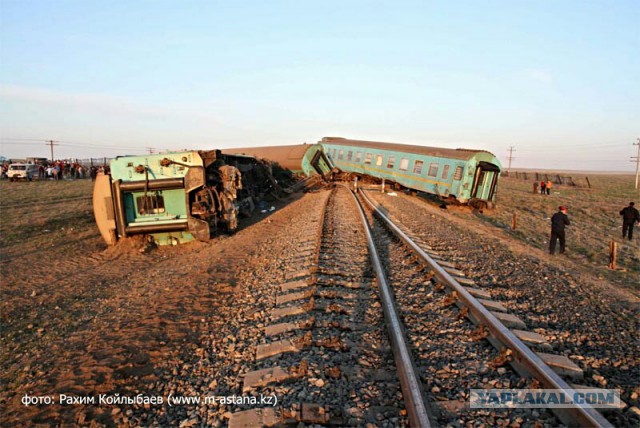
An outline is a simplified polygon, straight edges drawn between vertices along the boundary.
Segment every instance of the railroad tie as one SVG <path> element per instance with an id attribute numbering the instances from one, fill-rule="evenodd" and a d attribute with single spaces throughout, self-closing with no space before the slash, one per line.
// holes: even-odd
<path id="1" fill-rule="evenodd" d="M 267 408 L 256 408 L 233 413 L 229 421 L 229 428 L 242 428 L 265 427 L 273 427 L 283 423 L 282 408 L 265 407 Z"/>
<path id="2" fill-rule="evenodd" d="M 526 329 L 526 324 L 520 319 L 516 316 L 511 314 L 491 311 L 491 314 L 495 316 L 502 324 L 509 328 Z"/>
<path id="3" fill-rule="evenodd" d="M 256 360 L 260 360 L 285 353 L 298 353 L 301 349 L 296 344 L 293 340 L 287 339 L 282 340 L 266 344 L 261 344 L 257 345 L 256 352 Z"/>
<path id="4" fill-rule="evenodd" d="M 560 375 L 564 375 L 577 380 L 582 380 L 584 376 L 583 370 L 567 357 L 562 355 L 535 352 L 554 372 Z"/>
<path id="5" fill-rule="evenodd" d="M 257 388 L 268 385 L 272 383 L 282 383 L 299 377 L 298 373 L 293 373 L 283 369 L 279 366 L 253 371 L 246 374 L 243 381 L 243 394 Z"/>
<path id="6" fill-rule="evenodd" d="M 544 350 L 551 351 L 552 347 L 547 341 L 545 337 L 537 333 L 528 331 L 515 329 L 511 329 L 512 333 L 513 333 L 524 343 L 530 346 L 535 346 L 539 348 Z"/>
<path id="7" fill-rule="evenodd" d="M 279 285 L 280 290 L 281 292 L 290 291 L 296 289 L 308 287 L 310 284 L 310 280 L 296 280 L 298 281 L 287 282 Z"/>

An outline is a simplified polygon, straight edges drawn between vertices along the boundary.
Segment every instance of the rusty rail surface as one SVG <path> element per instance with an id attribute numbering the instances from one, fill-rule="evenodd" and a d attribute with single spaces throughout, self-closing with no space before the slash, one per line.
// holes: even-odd
<path id="1" fill-rule="evenodd" d="M 367 196 L 366 191 L 359 191 L 363 198 L 371 208 L 396 236 L 400 239 L 428 264 L 436 276 L 443 284 L 456 292 L 457 297 L 479 324 L 486 327 L 494 340 L 489 341 L 499 349 L 507 348 L 512 351 L 515 362 L 513 366 L 520 375 L 536 378 L 546 389 L 560 389 L 573 396 L 575 390 L 557 374 L 538 356 L 495 317 L 452 276 L 446 271 L 378 209 L 377 205 Z M 607 427 L 614 426 L 595 409 L 587 404 L 579 405 L 574 404 L 567 408 L 555 408 L 551 409 L 562 422 L 570 426 Z"/>
<path id="2" fill-rule="evenodd" d="M 356 195 L 350 192 L 355 200 L 361 216 L 365 233 L 367 237 L 370 258 L 375 270 L 383 308 L 390 339 L 391 347 L 393 352 L 410 425 L 414 427 L 431 427 L 427 404 L 424 399 L 424 391 L 405 337 L 403 326 L 396 309 L 393 294 L 387 280 L 373 240 L 372 234 L 363 209 Z M 342 186 L 350 190 L 348 186 Z"/>

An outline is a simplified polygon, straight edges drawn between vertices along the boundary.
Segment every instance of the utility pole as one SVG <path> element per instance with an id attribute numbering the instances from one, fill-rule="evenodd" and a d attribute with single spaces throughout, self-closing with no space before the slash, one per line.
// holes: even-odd
<path id="1" fill-rule="evenodd" d="M 57 141 L 51 140 L 46 140 L 46 144 L 44 145 L 48 145 L 50 146 L 51 154 L 51 161 L 54 162 L 54 157 L 53 146 L 56 145 Z"/>
<path id="2" fill-rule="evenodd" d="M 632 162 L 635 158 L 636 166 L 636 176 L 635 187 L 636 191 L 638 189 L 640 172 L 640 138 L 637 139 L 638 142 L 633 144 L 634 146 L 638 146 L 638 153 L 636 157 L 630 157 Z"/>
<path id="3" fill-rule="evenodd" d="M 509 155 L 507 158 L 509 162 L 508 169 L 509 172 L 511 168 L 511 166 L 512 160 L 515 159 L 512 155 L 513 151 L 515 151 L 514 146 L 510 146 L 509 151 Z"/>
<path id="4" fill-rule="evenodd" d="M 153 154 L 155 153 L 155 149 L 152 147 L 146 147 L 147 150 L 149 154 Z"/>

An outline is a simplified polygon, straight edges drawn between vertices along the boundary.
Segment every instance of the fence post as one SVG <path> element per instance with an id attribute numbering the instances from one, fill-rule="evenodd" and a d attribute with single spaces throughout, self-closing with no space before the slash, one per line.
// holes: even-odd
<path id="1" fill-rule="evenodd" d="M 586 180 L 589 188 L 591 188 L 591 185 L 589 181 L 588 177 L 585 177 Z"/>
<path id="2" fill-rule="evenodd" d="M 515 212 L 513 213 L 512 224 L 512 230 L 516 230 L 517 222 L 517 212 Z"/>
<path id="3" fill-rule="evenodd" d="M 609 258 L 610 262 L 608 267 L 613 270 L 616 270 L 617 266 L 617 243 L 613 240 L 611 240 L 610 243 L 609 247 L 610 251 Z"/>

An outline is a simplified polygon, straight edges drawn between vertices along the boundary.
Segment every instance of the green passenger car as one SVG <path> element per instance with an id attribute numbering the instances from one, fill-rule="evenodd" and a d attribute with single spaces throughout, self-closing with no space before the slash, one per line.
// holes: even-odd
<path id="1" fill-rule="evenodd" d="M 340 170 L 353 173 L 367 175 L 394 182 L 408 188 L 432 194 L 461 203 L 482 207 L 491 207 L 494 203 L 501 165 L 498 159 L 492 153 L 482 150 L 454 149 L 354 140 L 336 137 L 325 137 L 319 142 L 324 148 L 330 161 Z"/>

